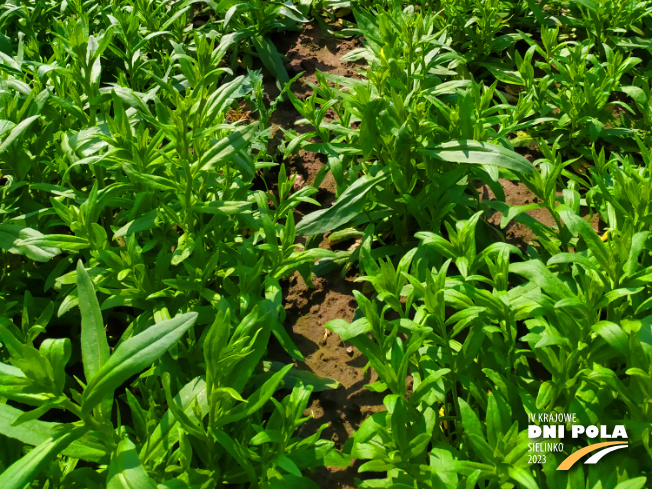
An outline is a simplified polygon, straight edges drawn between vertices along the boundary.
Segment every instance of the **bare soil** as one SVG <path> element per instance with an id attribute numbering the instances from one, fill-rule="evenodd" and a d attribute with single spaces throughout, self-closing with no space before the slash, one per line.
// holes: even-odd
<path id="1" fill-rule="evenodd" d="M 521 205 L 525 205 L 539 202 L 535 195 L 522 183 L 503 179 L 498 180 L 504 188 L 506 203 L 511 206 Z M 516 246 L 523 250 L 536 239 L 536 235 L 526 226 L 517 222 L 513 219 L 503 231 L 507 242 Z M 547 209 L 540 208 L 526 212 L 543 224 L 549 227 L 555 226 L 555 222 L 552 216 Z M 485 185 L 478 188 L 481 199 L 487 201 L 494 200 L 495 196 L 491 190 Z M 503 216 L 501 212 L 495 212 L 487 221 L 499 229 L 501 220 Z"/>
<path id="2" fill-rule="evenodd" d="M 499 181 L 503 186 L 505 194 L 505 202 L 511 206 L 518 206 L 541 202 L 524 184 L 506 179 L 500 179 Z M 534 232 L 526 226 L 517 222 L 516 220 L 512 220 L 504 229 L 505 241 L 518 247 L 524 252 L 528 245 L 535 244 L 536 236 Z M 556 222 L 548 210 L 544 208 L 539 208 L 525 212 L 529 215 L 537 220 L 544 225 L 553 228 L 556 226 Z M 482 185 L 477 188 L 480 195 L 481 200 L 488 201 L 495 200 L 495 196 L 488 186 Z M 488 218 L 488 222 L 498 228 L 500 228 L 500 223 L 503 216 L 501 212 L 496 212 Z M 598 216 L 594 215 L 591 220 L 590 223 L 596 232 L 600 232 L 604 224 L 600 221 Z M 557 191 L 557 196 L 559 197 L 563 194 Z"/>
<path id="3" fill-rule="evenodd" d="M 342 277 L 338 272 L 327 276 L 313 279 L 314 288 L 310 288 L 298 274 L 291 278 L 285 299 L 286 319 L 285 324 L 291 329 L 293 339 L 306 358 L 305 364 L 298 367 L 308 369 L 321 376 L 337 380 L 341 385 L 339 389 L 319 392 L 313 395 L 312 402 L 305 414 L 314 416 L 300 428 L 303 435 L 308 436 L 325 423 L 329 424 L 321 436 L 335 442 L 335 447 L 339 450 L 367 416 L 382 409 L 382 395 L 364 389 L 364 385 L 377 381 L 377 376 L 370 367 L 365 372 L 366 359 L 358 350 L 340 339 L 337 335 L 324 328 L 325 323 L 333 319 L 352 321 L 356 306 L 352 291 L 361 289 L 361 284 L 356 282 L 353 276 Z M 335 467 L 318 471 L 315 478 L 324 488 L 354 488 L 353 478 L 356 474 L 354 467 L 344 468 Z"/>
<path id="4" fill-rule="evenodd" d="M 343 276 L 339 272 L 323 277 L 313 278 L 313 284 L 306 284 L 298 272 L 286 283 L 284 301 L 286 312 L 285 324 L 292 338 L 305 358 L 306 362 L 296 362 L 298 368 L 309 370 L 320 376 L 338 381 L 342 385 L 337 389 L 313 393 L 311 404 L 304 414 L 313 417 L 300 428 L 300 435 L 307 436 L 315 432 L 321 425 L 328 424 L 321 437 L 335 441 L 335 447 L 340 450 L 368 415 L 381 409 L 383 396 L 365 389 L 365 385 L 378 379 L 371 368 L 365 370 L 366 358 L 356 349 L 325 328 L 324 324 L 333 319 L 352 321 L 356 306 L 353 290 L 361 290 L 362 284 L 355 281 L 356 275 Z M 305 71 L 304 76 L 292 86 L 293 93 L 302 99 L 313 94 L 309 83 L 316 84 L 315 70 L 350 77 L 358 77 L 362 65 L 340 61 L 341 56 L 361 45 L 357 39 L 337 39 L 326 34 L 315 24 L 308 24 L 302 32 L 278 34 L 272 39 L 278 50 L 288 58 L 286 68 L 290 77 Z M 296 186 L 313 185 L 318 172 L 326 162 L 325 156 L 300 149 L 297 155 L 292 155 L 284 161 L 288 174 L 297 173 Z M 325 489 L 354 489 L 359 461 L 346 468 L 336 467 L 321 468 L 315 471 L 314 480 Z M 300 133 L 308 132 L 309 126 L 294 125 L 302 117 L 290 102 L 286 101 L 279 104 L 271 119 L 277 140 L 283 136 L 280 128 L 293 129 Z M 325 208 L 335 201 L 335 182 L 330 172 L 322 181 L 314 198 Z M 303 215 L 317 209 L 313 205 L 300 205 L 294 219 L 299 221 Z M 271 80 L 265 87 L 272 101 L 280 93 Z M 284 353 L 270 352 L 273 357 L 283 357 Z M 321 247 L 329 247 L 328 240 L 324 238 Z"/>

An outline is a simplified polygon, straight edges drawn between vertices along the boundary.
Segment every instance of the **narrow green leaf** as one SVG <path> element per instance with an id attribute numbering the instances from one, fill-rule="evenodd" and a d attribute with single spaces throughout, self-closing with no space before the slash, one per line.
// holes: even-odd
<path id="1" fill-rule="evenodd" d="M 524 468 L 520 467 L 510 467 L 508 471 L 511 478 L 519 483 L 522 488 L 527 489 L 539 489 L 539 486 L 533 477 L 529 469 Z"/>
<path id="2" fill-rule="evenodd" d="M 642 489 L 646 486 L 647 478 L 645 477 L 638 477 L 625 481 L 619 483 L 614 489 Z"/>
<path id="3" fill-rule="evenodd" d="M 291 369 L 284 378 L 284 384 L 286 388 L 293 388 L 297 385 L 303 384 L 301 385 L 310 386 L 313 390 L 313 392 L 319 392 L 330 389 L 337 389 L 342 385 L 337 381 L 330 378 L 321 377 L 309 370 Z M 283 366 L 283 364 L 279 362 L 269 361 L 263 361 L 263 365 L 266 371 L 269 370 L 280 370 Z"/>
<path id="4" fill-rule="evenodd" d="M 235 422 L 245 418 L 251 415 L 257 411 L 266 403 L 276 390 L 279 384 L 283 379 L 286 373 L 292 368 L 292 364 L 286 366 L 274 374 L 257 390 L 248 398 L 246 404 L 240 404 L 231 410 L 229 414 L 218 419 L 217 426 L 222 426 L 226 424 Z"/>
<path id="5" fill-rule="evenodd" d="M 42 262 L 46 262 L 62 252 L 58 247 L 44 246 L 32 243 L 26 243 L 26 240 L 33 238 L 39 238 L 45 235 L 34 229 L 6 224 L 0 224 L 0 249 L 5 249 L 8 253 L 23 255 L 32 260 Z"/>
<path id="6" fill-rule="evenodd" d="M 84 414 L 88 413 L 105 398 L 112 396 L 114 390 L 130 377 L 150 366 L 177 341 L 196 322 L 197 314 L 193 312 L 184 314 L 151 326 L 143 332 L 126 340 L 118 346 L 109 359 L 89 382 L 82 396 L 82 410 Z"/>
<path id="7" fill-rule="evenodd" d="M 22 133 L 30 127 L 32 123 L 36 121 L 39 117 L 41 116 L 37 114 L 27 118 L 12 128 L 8 135 L 4 139 L 0 144 L 0 154 L 2 154 Z"/>
<path id="8" fill-rule="evenodd" d="M 234 215 L 251 213 L 251 208 L 252 204 L 249 202 L 227 201 L 213 201 L 206 203 L 198 203 L 192 208 L 198 212 L 219 215 Z"/>
<path id="9" fill-rule="evenodd" d="M 129 164 L 123 162 L 123 168 L 126 174 L 135 180 L 152 189 L 173 191 L 174 192 L 180 192 L 183 190 L 178 183 L 169 178 L 157 175 L 146 173 L 141 173 Z"/>
<path id="10" fill-rule="evenodd" d="M 639 265 L 638 261 L 640 255 L 644 249 L 650 234 L 647 230 L 643 232 L 638 232 L 632 236 L 632 242 L 627 262 L 625 263 L 624 270 L 626 276 L 630 276 L 638 271 Z"/>
<path id="11" fill-rule="evenodd" d="M 598 277 L 601 275 L 599 267 L 593 262 L 583 254 L 577 253 L 569 253 L 563 252 L 552 256 L 548 261 L 546 266 L 550 266 L 555 264 L 570 263 L 576 263 L 581 265 L 588 270 L 592 270 L 598 273 Z"/>
<path id="12" fill-rule="evenodd" d="M 128 438 L 124 438 L 118 445 L 111 459 L 108 470 L 107 481 L 107 489 L 156 489 L 156 485 L 152 479 L 148 476 L 139 459 L 135 445 Z"/>
<path id="13" fill-rule="evenodd" d="M 259 57 L 263 64 L 277 80 L 277 87 L 282 90 L 284 86 L 289 80 L 289 77 L 284 65 L 282 57 L 272 42 L 266 37 L 255 35 L 250 38 L 253 44 Z"/>
<path id="14" fill-rule="evenodd" d="M 536 405 L 537 409 L 548 409 L 550 405 L 554 402 L 557 397 L 557 390 L 550 381 L 546 381 L 541 384 L 539 388 L 538 394 L 536 400 Z"/>
<path id="15" fill-rule="evenodd" d="M 610 261 L 610 253 L 605 244 L 587 221 L 576 214 L 571 209 L 564 205 L 559 205 L 557 210 L 568 227 L 571 232 L 575 235 L 580 235 L 588 247 L 595 258 L 605 271 L 611 270 Z"/>
<path id="16" fill-rule="evenodd" d="M 300 221 L 296 227 L 296 234 L 300 236 L 320 234 L 337 229 L 346 224 L 359 215 L 363 208 L 366 200 L 365 197 L 367 193 L 389 176 L 389 168 L 383 168 L 374 176 L 368 174 L 357 180 L 349 187 L 345 191 L 334 204 L 329 208 L 316 211 L 306 216 Z"/>
<path id="17" fill-rule="evenodd" d="M 151 460 L 157 463 L 161 461 L 178 441 L 179 437 L 177 428 L 179 424 L 172 411 L 168 409 L 162 417 L 159 424 L 150 436 L 148 442 L 143 447 L 140 453 L 140 457 L 144 463 L 148 464 Z M 204 415 L 208 412 L 208 406 L 206 388 L 206 382 L 201 378 L 197 377 L 184 386 L 174 398 L 173 400 L 177 405 L 192 421 L 198 422 L 202 421 L 196 418 L 193 407 L 197 403 L 201 408 L 201 410 Z"/>
<path id="18" fill-rule="evenodd" d="M 532 173 L 534 166 L 524 157 L 513 151 L 498 145 L 470 140 L 461 140 L 457 141 L 452 141 L 433 147 L 426 148 L 421 150 L 424 154 L 438 158 L 448 162 L 490 165 L 509 169 L 524 174 L 528 174 Z"/>
<path id="19" fill-rule="evenodd" d="M 92 281 L 85 269 L 80 259 L 77 265 L 78 304 L 81 314 L 81 338 L 82 362 L 85 376 L 88 381 L 93 378 L 110 357 L 110 351 L 103 323 L 102 314 Z"/>
<path id="20" fill-rule="evenodd" d="M 90 247 L 90 242 L 85 238 L 70 235 L 58 234 L 54 234 L 50 235 L 44 235 L 40 237 L 34 237 L 20 240 L 16 242 L 16 246 L 29 246 L 41 248 L 52 248 L 72 251 L 76 251 L 88 248 Z"/>
<path id="21" fill-rule="evenodd" d="M 324 328 L 332 331 L 339 335 L 343 341 L 347 341 L 360 335 L 366 334 L 372 331 L 372 324 L 365 318 L 361 318 L 351 323 L 342 319 L 334 319 L 325 324 Z"/>
<path id="22" fill-rule="evenodd" d="M 508 212 L 501 218 L 500 225 L 501 229 L 503 229 L 516 217 L 521 214 L 525 212 L 543 207 L 543 204 L 535 203 L 530 203 L 532 204 L 509 206 Z"/>
<path id="23" fill-rule="evenodd" d="M 233 440 L 227 433 L 218 429 L 212 430 L 212 432 L 215 439 L 235 460 L 242 468 L 250 482 L 251 486 L 255 486 L 255 482 L 257 479 L 256 472 L 251 462 L 249 461 L 244 448 L 239 444 L 237 440 Z"/>
<path id="24" fill-rule="evenodd" d="M 282 455 L 277 458 L 277 462 L 279 466 L 289 473 L 297 477 L 301 477 L 301 472 L 294 462 L 290 459 L 284 455 Z"/>
<path id="25" fill-rule="evenodd" d="M 154 228 L 156 224 L 157 211 L 153 210 L 128 223 L 119 229 L 114 234 L 113 239 L 120 237 L 127 236 Z"/>
<path id="26" fill-rule="evenodd" d="M 417 403 L 425 396 L 429 394 L 433 386 L 445 375 L 451 372 L 451 370 L 447 368 L 442 368 L 430 374 L 424 379 L 420 382 L 418 386 L 414 391 L 410 398 L 410 402 Z"/>
<path id="27" fill-rule="evenodd" d="M 256 131 L 258 124 L 254 123 L 240 128 L 230 134 L 221 140 L 216 142 L 213 147 L 204 154 L 196 165 L 192 165 L 195 172 L 199 167 L 199 171 L 209 171 L 217 165 L 224 166 L 241 150 L 245 147 Z M 251 178 L 255 177 L 254 168 L 241 168 L 247 178 Z"/>
<path id="28" fill-rule="evenodd" d="M 14 426 L 15 421 L 25 412 L 6 404 L 0 404 L 0 434 L 12 438 L 16 439 L 26 444 L 34 446 L 40 445 L 46 441 L 64 426 L 60 423 L 48 422 L 37 420 L 28 420 L 18 425 Z M 99 446 L 93 445 L 82 438 L 74 441 L 66 448 L 61 452 L 67 456 L 82 459 L 91 462 L 98 462 L 104 458 L 106 454 L 104 450 Z"/>
<path id="29" fill-rule="evenodd" d="M 574 297 L 574 295 L 564 283 L 545 267 L 545 266 L 540 260 L 530 260 L 526 262 L 510 263 L 508 272 L 520 275 L 533 282 L 544 290 L 548 295 L 554 299 L 559 300 L 569 297 Z"/>
<path id="30" fill-rule="evenodd" d="M 488 69 L 495 78 L 499 81 L 507 84 L 524 86 L 524 82 L 522 77 L 518 71 L 509 70 L 508 68 L 502 65 L 495 63 L 480 63 L 478 64 Z"/>
<path id="31" fill-rule="evenodd" d="M 627 335 L 619 325 L 606 320 L 604 321 L 600 321 L 593 326 L 591 329 L 601 336 L 606 342 L 620 353 L 626 357 L 628 356 L 628 345 L 629 341 Z"/>
<path id="32" fill-rule="evenodd" d="M 72 442 L 83 435 L 89 429 L 85 427 L 71 429 L 67 427 L 55 433 L 5 470 L 0 476 L 0 486 L 4 489 L 24 489 L 25 486 L 32 483 L 41 470 Z"/>
<path id="33" fill-rule="evenodd" d="M 217 90 L 216 90 L 209 96 L 203 109 L 203 113 L 205 117 L 206 124 L 211 125 L 217 116 L 224 113 L 233 99 L 237 94 L 236 90 L 240 89 L 245 79 L 245 76 L 240 76 L 227 83 L 222 83 Z"/>

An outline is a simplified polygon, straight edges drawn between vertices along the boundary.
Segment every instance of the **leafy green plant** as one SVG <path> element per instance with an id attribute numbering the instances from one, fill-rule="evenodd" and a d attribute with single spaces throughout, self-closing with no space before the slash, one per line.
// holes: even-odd
<path id="1" fill-rule="evenodd" d="M 584 424 L 596 424 L 602 419 L 619 419 L 632 433 L 648 424 L 637 382 L 648 378 L 649 357 L 645 308 L 636 296 L 646 289 L 647 262 L 637 263 L 647 246 L 647 232 L 624 242 L 617 236 L 606 245 L 585 221 L 564 206 L 560 211 L 571 232 L 582 236 L 575 253 L 557 253 L 545 264 L 539 260 L 515 261 L 520 252 L 510 245 L 498 242 L 477 253 L 475 247 L 475 227 L 480 214 L 450 230 L 450 242 L 435 233 L 420 233 L 421 245 L 402 257 L 398 265 L 381 260 L 376 263 L 363 249 L 366 277 L 376 292 L 371 299 L 356 293 L 360 314 L 352 324 L 337 319 L 326 325 L 365 354 L 380 380 L 367 388 L 389 393 L 385 398 L 386 412 L 377 413 L 365 421 L 350 443 L 350 456 L 370 460 L 360 469 L 387 473 L 387 478 L 361 482 L 360 487 L 389 487 L 396 484 L 455 488 L 460 482 L 501 488 L 513 483 L 523 487 L 555 487 L 561 478 L 553 473 L 561 458 L 551 456 L 541 472 L 528 465 L 527 413 L 539 412 L 575 412 Z M 627 463 L 629 474 L 646 474 L 648 452 Z M 630 442 L 650 450 L 646 431 L 630 438 Z M 588 477 L 606 477 L 605 468 L 591 467 Z M 532 365 L 534 358 L 539 359 L 546 375 Z M 624 484 L 628 476 L 624 473 L 612 482 Z M 519 275 L 527 280 L 509 287 Z M 524 324 L 529 332 L 524 335 L 518 323 Z M 411 379 L 411 389 L 407 390 L 404 378 Z M 635 361 L 628 355 L 637 350 Z M 608 270 L 606 278 L 597 270 Z"/>
<path id="2" fill-rule="evenodd" d="M 473 203 L 473 191 L 467 187 L 473 178 L 485 181 L 500 194 L 498 181 L 499 167 L 526 174 L 532 170 L 529 162 L 509 149 L 508 135 L 519 124 L 511 116 L 513 107 L 492 104 L 496 86 L 489 87 L 467 80 L 446 80 L 464 60 L 450 48 L 446 33 L 435 33 L 435 15 L 409 8 L 378 13 L 355 11 L 359 28 L 365 39 L 365 47 L 352 51 L 343 59 L 352 60 L 364 57 L 370 65 L 365 82 L 344 79 L 340 77 L 319 77 L 312 96 L 303 101 L 291 96 L 291 101 L 315 131 L 300 135 L 286 134 L 292 140 L 287 146 L 288 152 L 300 147 L 328 155 L 328 166 L 338 186 L 339 199 L 331 209 L 316 211 L 299 223 L 298 232 L 310 235 L 341 229 L 345 225 L 357 227 L 373 222 L 380 237 L 396 236 L 403 246 L 412 229 L 441 229 L 444 222 L 468 217 Z M 324 124 L 324 116 L 330 108 L 337 114 L 336 122 Z M 305 143 L 310 137 L 320 137 L 320 143 Z M 342 85 L 340 89 L 329 87 L 328 80 Z"/>
<path id="3" fill-rule="evenodd" d="M 255 189 L 262 170 L 275 165 L 264 150 L 269 140 L 269 117 L 277 102 L 265 107 L 259 71 L 235 77 L 222 61 L 226 52 L 213 37 L 185 29 L 192 3 L 135 2 L 126 8 L 109 1 L 88 8 L 80 3 L 65 4 L 49 22 L 50 53 L 42 46 L 45 30 L 24 35 L 2 55 L 2 83 L 0 168 L 3 195 L 0 237 L 2 280 L 2 436 L 16 450 L 2 451 L 3 487 L 22 487 L 28 482 L 69 487 L 141 486 L 206 487 L 217 484 L 270 487 L 288 484 L 315 486 L 302 473 L 330 459 L 333 443 L 319 439 L 321 430 L 304 440 L 294 435 L 313 390 L 339 386 L 310 375 L 288 374 L 289 366 L 262 362 L 272 334 L 294 358 L 304 359 L 283 326 L 284 311 L 280 281 L 298 268 L 308 278 L 315 259 L 331 255 L 327 250 L 297 250 L 293 210 L 317 191 L 309 185 L 293 193 L 293 179 L 280 168 L 276 195 Z M 231 116 L 247 99 L 259 101 L 260 123 Z M 291 395 L 271 397 L 286 385 Z M 77 306 L 81 314 L 81 329 L 75 325 Z M 65 420 L 55 423 L 38 419 L 44 416 Z M 12 16 L 20 11 L 6 7 Z"/>
<path id="4" fill-rule="evenodd" d="M 4 487 L 262 487 L 319 487 L 309 472 L 320 465 L 344 466 L 361 459 L 359 487 L 632 489 L 645 487 L 650 474 L 650 303 L 650 112 L 650 2 L 414 1 L 212 1 L 72 0 L 67 2 L 9 0 L 0 7 L 0 483 Z M 285 327 L 285 279 L 297 271 L 309 285 L 313 274 L 345 267 L 361 274 L 354 321 L 332 320 L 326 326 L 364 354 L 379 380 L 364 387 L 384 398 L 384 409 L 366 418 L 339 452 L 322 435 L 326 424 L 306 435 L 298 435 L 312 392 L 338 387 L 339 383 L 270 359 L 267 349 L 278 348 L 297 361 L 306 360 Z M 587 465 L 568 472 L 555 470 L 573 444 L 536 466 L 528 460 L 528 414 L 574 412 L 585 425 L 614 421 L 627 427 L 631 449 L 614 464 Z M 276 43 L 277 35 L 305 26 L 311 15 L 330 36 L 361 36 L 360 45 L 341 59 L 367 63 L 359 78 L 317 71 L 303 99 L 295 91 Z M 282 158 L 301 150 L 322 154 L 327 161 L 310 186 L 301 186 Z M 273 114 L 288 99 L 308 131 L 283 127 L 285 141 L 275 151 Z M 297 217 L 300 205 L 320 205 L 314 197 L 329 171 L 335 182 L 335 204 Z M 507 241 L 501 232 L 515 220 L 535 235 L 533 242 Z M 510 206 L 503 179 L 533 193 L 532 201 Z M 356 239 L 344 252 L 317 246 L 326 232 L 331 243 Z M 275 79 L 280 96 L 266 94 L 267 73 Z M 480 185 L 493 191 L 493 201 L 480 200 Z M 503 214 L 498 226 L 488 216 L 495 210 Z M 541 221 L 529 214 L 534 210 L 550 215 Z M 251 71 L 257 57 L 265 70 Z"/>
<path id="5" fill-rule="evenodd" d="M 277 86 L 281 89 L 289 80 L 282 57 L 268 35 L 276 31 L 297 30 L 301 24 L 308 22 L 303 13 L 290 1 L 271 0 L 273 1 L 251 0 L 243 1 L 233 0 L 220 3 L 213 8 L 220 19 L 220 30 L 221 36 L 220 49 L 231 48 L 231 66 L 236 67 L 238 58 L 242 57 L 242 64 L 247 67 L 251 67 L 251 55 L 255 53 L 267 69 L 277 81 Z M 250 42 L 255 51 L 247 47 Z"/>
<path id="6" fill-rule="evenodd" d="M 3 403 L 2 434 L 38 446 L 6 469 L 0 477 L 4 487 L 21 487 L 37 478 L 41 470 L 61 452 L 75 458 L 93 462 L 109 459 L 108 471 L 104 475 L 109 486 L 116 479 L 128 484 L 154 485 L 144 467 L 154 470 L 167 460 L 165 475 L 178 473 L 185 484 L 192 484 L 192 480 L 260 483 L 265 487 L 275 487 L 282 482 L 302 480 L 304 484 L 312 484 L 308 479 L 302 479 L 300 469 L 317 463 L 332 449 L 332 442 L 318 442 L 319 432 L 304 441 L 291 436 L 304 418 L 300 418 L 312 389 L 297 383 L 292 394 L 281 402 L 275 401 L 276 409 L 267 422 L 251 426 L 255 433 L 252 437 L 240 426 L 235 430 L 233 425 L 245 418 L 250 422 L 272 395 L 291 366 L 284 367 L 264 381 L 246 400 L 240 396 L 264 349 L 269 331 L 254 330 L 258 318 L 250 317 L 228 337 L 228 317 L 218 316 L 205 337 L 203 348 L 207 371 L 206 380 L 198 376 L 172 396 L 171 385 L 171 358 L 162 358 L 196 322 L 197 313 L 188 313 L 159 322 L 120 342 L 111 353 L 104 328 L 101 311 L 90 276 L 79 261 L 77 268 L 77 284 L 82 321 L 80 340 L 85 383 L 78 379 L 82 390 L 69 388 L 65 368 L 71 356 L 71 343 L 68 338 L 44 340 L 38 350 L 32 344 L 33 338 L 21 338 L 22 334 L 6 320 L 0 327 L 0 337 L 10 356 L 11 365 L 2 364 L 2 397 L 36 407 L 25 412 Z M 137 433 L 144 436 L 141 453 L 120 426 L 115 429 L 112 420 L 115 390 L 131 377 L 148 369 L 160 359 L 158 374 L 161 378 L 168 409 L 152 432 Z M 80 421 L 53 425 L 35 420 L 52 409 L 62 409 L 77 417 Z M 138 400 L 130 391 L 125 391 L 133 419 L 145 421 L 149 417 Z M 209 467 L 220 467 L 224 470 L 199 470 L 191 468 L 193 454 Z M 74 463 L 59 475 L 63 481 L 76 478 Z M 233 458 L 237 465 L 226 462 L 225 457 Z M 201 422 L 208 415 L 208 427 Z M 206 446 L 198 450 L 197 442 Z M 170 464 L 177 459 L 181 465 Z"/>
<path id="7" fill-rule="evenodd" d="M 95 458 L 98 444 L 105 453 L 112 453 L 117 440 L 111 420 L 114 391 L 130 377 L 143 371 L 174 345 L 196 320 L 197 314 L 189 313 L 161 322 L 126 340 L 111 353 L 105 332 L 99 305 L 90 278 L 80 261 L 77 268 L 82 323 L 80 342 L 85 381 L 81 391 L 73 389 L 66 393 L 66 367 L 71 355 L 71 342 L 68 338 L 44 340 L 38 350 L 32 344 L 32 340 L 20 342 L 21 334 L 6 319 L 0 327 L 0 339 L 10 355 L 9 359 L 13 366 L 4 365 L 3 397 L 16 401 L 34 405 L 35 409 L 23 413 L 19 410 L 3 404 L 4 415 L 12 420 L 3 426 L 3 435 L 21 438 L 33 431 L 38 432 L 34 423 L 16 431 L 11 427 L 36 419 L 52 409 L 64 409 L 79 418 L 79 422 L 62 425 L 49 432 L 38 446 L 5 470 L 0 479 L 5 487 L 22 487 L 36 478 L 43 467 L 71 444 L 88 433 L 91 441 L 81 444 L 80 458 Z M 89 442 L 91 446 L 85 454 L 84 449 Z"/>

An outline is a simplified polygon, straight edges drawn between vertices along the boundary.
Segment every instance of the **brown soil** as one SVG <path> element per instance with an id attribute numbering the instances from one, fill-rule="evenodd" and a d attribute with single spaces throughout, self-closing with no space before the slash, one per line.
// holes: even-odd
<path id="1" fill-rule="evenodd" d="M 286 319 L 285 323 L 291 330 L 293 339 L 307 360 L 298 367 L 307 369 L 323 377 L 337 380 L 341 385 L 338 389 L 319 392 L 313 395 L 312 403 L 304 414 L 314 416 L 301 427 L 301 434 L 307 436 L 324 424 L 329 423 L 321 437 L 335 441 L 335 447 L 339 450 L 367 416 L 381 409 L 383 396 L 365 389 L 364 386 L 377 380 L 377 375 L 369 368 L 365 373 L 366 358 L 355 348 L 342 341 L 337 335 L 324 328 L 325 323 L 333 319 L 343 319 L 351 322 L 357 305 L 351 291 L 361 289 L 361 284 L 354 281 L 354 277 L 341 277 L 338 272 L 327 276 L 314 279 L 314 288 L 310 288 L 298 273 L 291 278 L 285 299 Z M 330 468 L 316 472 L 315 479 L 325 488 L 354 488 L 353 479 L 356 474 L 355 467 L 345 468 Z"/>
<path id="2" fill-rule="evenodd" d="M 354 276 L 342 277 L 338 272 L 314 279 L 310 287 L 297 272 L 287 283 L 285 301 L 286 317 L 285 324 L 292 338 L 306 359 L 305 363 L 297 362 L 297 368 L 309 370 L 322 377 L 334 379 L 342 385 L 337 389 L 313 393 L 311 404 L 304 414 L 313 417 L 300 428 L 300 436 L 309 436 L 325 423 L 329 426 L 322 432 L 322 438 L 334 440 L 336 448 L 340 449 L 368 415 L 383 408 L 381 395 L 364 389 L 364 385 L 377 381 L 377 375 L 370 368 L 365 371 L 366 359 L 357 349 L 341 341 L 339 337 L 324 328 L 325 323 L 333 319 L 352 321 L 356 306 L 353 290 L 361 290 L 362 283 L 356 283 Z M 340 61 L 340 57 L 360 45 L 357 39 L 344 40 L 330 37 L 314 24 L 308 24 L 301 33 L 286 33 L 273 39 L 278 50 L 289 58 L 286 68 L 291 78 L 304 70 L 304 76 L 293 85 L 293 91 L 300 99 L 312 95 L 312 89 L 308 83 L 316 84 L 315 70 L 350 77 L 359 77 L 360 65 Z M 297 173 L 297 184 L 313 185 L 318 172 L 326 162 L 325 156 L 300 149 L 297 155 L 289 156 L 285 163 L 288 174 Z M 346 468 L 332 467 L 317 469 L 312 477 L 325 489 L 353 489 L 359 461 Z M 294 125 L 302 117 L 289 101 L 279 104 L 271 119 L 277 138 L 282 138 L 280 128 L 297 130 L 300 134 L 309 131 L 311 127 Z M 314 198 L 327 208 L 335 199 L 335 181 L 329 172 L 321 183 Z M 300 205 L 295 214 L 295 221 L 299 221 L 303 215 L 317 209 L 310 205 Z M 270 81 L 265 87 L 272 100 L 278 95 L 278 88 Z M 284 356 L 277 352 L 271 352 L 273 357 Z M 324 240 L 321 246 L 328 247 L 328 241 Z"/>
<path id="3" fill-rule="evenodd" d="M 510 206 L 517 206 L 541 202 L 524 184 L 506 179 L 500 179 L 499 181 L 503 186 L 505 194 L 505 202 Z M 535 244 L 536 234 L 526 226 L 519 223 L 514 219 L 502 230 L 505 236 L 505 241 L 518 247 L 524 252 L 529 244 Z M 547 209 L 541 208 L 525 212 L 546 226 L 554 228 L 556 223 L 553 217 Z M 481 200 L 488 201 L 495 200 L 495 196 L 488 186 L 482 185 L 477 188 Z M 487 221 L 499 229 L 501 220 L 504 215 L 500 212 L 495 212 Z M 593 217 L 590 223 L 596 232 L 601 231 L 602 225 L 596 213 Z M 557 192 L 557 196 L 562 196 L 561 192 Z"/>
<path id="4" fill-rule="evenodd" d="M 505 179 L 498 180 L 502 185 L 504 189 L 506 203 L 511 206 L 521 205 L 525 205 L 539 202 L 535 195 L 523 184 Z M 533 243 L 537 236 L 526 226 L 517 222 L 516 220 L 512 220 L 503 231 L 505 235 L 506 242 L 515 245 L 524 251 L 528 245 Z M 527 214 L 533 217 L 546 226 L 551 227 L 556 225 L 554 219 L 547 209 L 535 209 L 527 212 Z M 488 186 L 483 185 L 478 188 L 481 200 L 488 201 L 495 200 L 495 196 Z M 501 220 L 503 216 L 501 212 L 495 212 L 488 220 L 489 223 L 499 228 Z"/>

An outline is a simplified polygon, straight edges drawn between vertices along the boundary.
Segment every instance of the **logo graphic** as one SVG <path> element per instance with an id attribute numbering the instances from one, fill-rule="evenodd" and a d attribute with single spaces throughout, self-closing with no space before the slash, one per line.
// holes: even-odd
<path id="1" fill-rule="evenodd" d="M 546 464 L 546 454 L 553 452 L 564 452 L 564 440 L 568 437 L 575 439 L 583 438 L 594 439 L 621 439 L 617 441 L 606 441 L 591 444 L 574 452 L 564 459 L 556 470 L 568 470 L 586 455 L 593 454 L 585 460 L 584 464 L 597 464 L 605 455 L 628 446 L 628 436 L 624 425 L 616 425 L 611 429 L 605 425 L 584 425 L 579 423 L 575 413 L 529 413 L 528 438 L 533 441 L 527 445 L 530 453 L 529 463 Z"/>
<path id="2" fill-rule="evenodd" d="M 628 442 L 603 442 L 590 445 L 575 452 L 570 455 L 558 466 L 556 470 L 568 470 L 581 458 L 585 455 L 594 451 L 599 450 L 599 451 L 586 460 L 583 464 L 595 464 L 606 455 L 611 452 L 628 446 Z"/>

